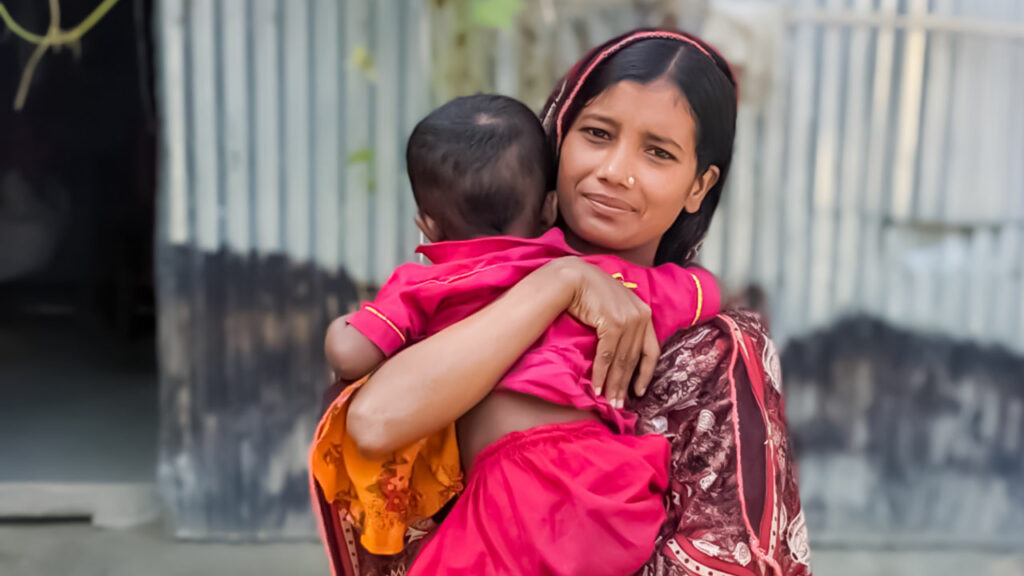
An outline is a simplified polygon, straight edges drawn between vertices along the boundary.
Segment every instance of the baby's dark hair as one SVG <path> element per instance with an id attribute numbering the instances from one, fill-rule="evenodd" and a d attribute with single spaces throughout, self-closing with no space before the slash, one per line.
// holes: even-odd
<path id="1" fill-rule="evenodd" d="M 517 221 L 528 209 L 539 215 L 545 194 L 553 183 L 553 161 L 546 145 L 545 134 L 538 118 L 528 107 L 514 99 L 502 95 L 478 94 L 454 99 L 432 112 L 415 127 L 409 139 L 406 156 L 408 173 L 419 210 L 435 220 L 443 230 L 446 239 L 467 239 L 476 237 L 508 234 L 510 225 Z"/>

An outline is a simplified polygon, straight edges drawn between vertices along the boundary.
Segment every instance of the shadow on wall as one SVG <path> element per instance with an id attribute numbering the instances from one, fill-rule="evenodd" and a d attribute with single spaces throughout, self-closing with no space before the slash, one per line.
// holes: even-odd
<path id="1" fill-rule="evenodd" d="M 829 329 L 791 342 L 783 355 L 789 420 L 800 462 L 801 492 L 809 523 L 819 542 L 841 541 L 852 546 L 862 539 L 886 545 L 906 539 L 924 544 L 1003 546 L 1024 540 L 1024 359 L 1005 351 L 902 331 L 868 318 L 855 318 L 839 322 Z"/>
<path id="2" fill-rule="evenodd" d="M 345 312 L 357 296 L 355 285 L 343 271 L 327 271 L 308 263 L 296 263 L 281 255 L 261 256 L 203 252 L 192 247 L 160 245 L 158 270 L 159 304 L 160 443 L 158 481 L 175 536 L 188 539 L 267 540 L 315 537 L 316 529 L 311 514 L 307 468 L 308 449 L 319 416 L 322 395 L 330 383 L 322 342 L 329 321 Z"/>

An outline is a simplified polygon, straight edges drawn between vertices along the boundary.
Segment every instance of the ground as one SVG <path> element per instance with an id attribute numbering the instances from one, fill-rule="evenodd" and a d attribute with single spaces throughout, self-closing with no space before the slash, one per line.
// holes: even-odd
<path id="1" fill-rule="evenodd" d="M 97 529 L 86 523 L 45 522 L 41 523 L 0 523 L 0 576 L 325 576 L 329 574 L 325 557 L 317 544 L 308 542 L 263 544 L 191 543 L 174 541 L 163 536 L 159 525 L 153 524 L 139 529 L 120 531 Z M 815 573 L 821 576 L 942 576 L 946 575 L 995 576 L 1024 576 L 1024 551 L 1013 555 L 980 551 L 918 550 L 909 551 L 819 550 L 813 556 Z"/>

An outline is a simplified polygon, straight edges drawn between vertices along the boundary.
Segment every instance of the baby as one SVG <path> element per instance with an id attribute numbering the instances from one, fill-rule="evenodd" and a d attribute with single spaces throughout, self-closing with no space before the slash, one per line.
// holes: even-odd
<path id="1" fill-rule="evenodd" d="M 552 158 L 539 120 L 527 107 L 511 98 L 483 94 L 455 99 L 430 114 L 412 131 L 407 150 L 408 171 L 418 208 L 416 223 L 430 243 L 417 248 L 433 265 L 406 264 L 395 270 L 374 301 L 331 325 L 325 345 L 329 362 L 340 378 L 356 381 L 404 346 L 435 333 L 483 308 L 521 279 L 554 258 L 578 256 L 618 279 L 651 307 L 655 332 L 661 344 L 676 331 L 710 319 L 719 311 L 719 293 L 713 277 L 704 270 L 668 264 L 648 269 L 609 255 L 583 255 L 568 246 L 560 229 L 552 227 L 557 217 Z M 466 574 L 502 572 L 494 543 L 533 554 L 531 572 L 570 574 L 625 574 L 637 570 L 652 553 L 656 532 L 666 516 L 661 498 L 667 486 L 669 445 L 662 436 L 632 436 L 636 416 L 594 391 L 590 378 L 597 342 L 595 331 L 563 313 L 496 385 L 496 393 L 523 393 L 599 415 L 600 421 L 579 422 L 578 430 L 566 432 L 564 425 L 541 441 L 526 442 L 512 450 L 504 438 L 476 458 L 464 493 L 415 563 L 411 575 L 464 566 Z M 510 502 L 499 493 L 507 492 L 512 476 L 518 493 L 555 494 L 552 490 L 530 491 L 529 483 L 566 484 L 562 495 L 542 503 L 535 497 L 525 509 L 495 504 L 507 518 L 479 526 L 482 502 Z M 591 551 L 574 559 L 544 540 L 547 528 L 527 529 L 538 522 L 570 525 L 587 534 L 574 540 L 588 543 Z M 373 553 L 394 553 L 401 549 L 401 536 L 369 537 L 364 531 L 362 542 Z M 571 475 L 557 469 L 575 458 L 590 474 Z M 605 518 L 605 522 L 591 522 L 581 515 Z M 515 459 L 506 458 L 501 451 L 518 453 Z M 524 452 L 531 465 L 522 464 Z"/>

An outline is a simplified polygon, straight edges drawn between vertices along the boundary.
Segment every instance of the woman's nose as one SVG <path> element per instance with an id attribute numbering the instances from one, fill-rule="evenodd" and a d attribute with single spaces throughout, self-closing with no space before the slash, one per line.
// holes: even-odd
<path id="1" fill-rule="evenodd" d="M 624 146 L 619 145 L 610 148 L 599 169 L 597 174 L 598 178 L 614 186 L 629 187 L 628 182 L 630 177 L 633 176 L 631 169 L 632 162 L 629 154 Z"/>

